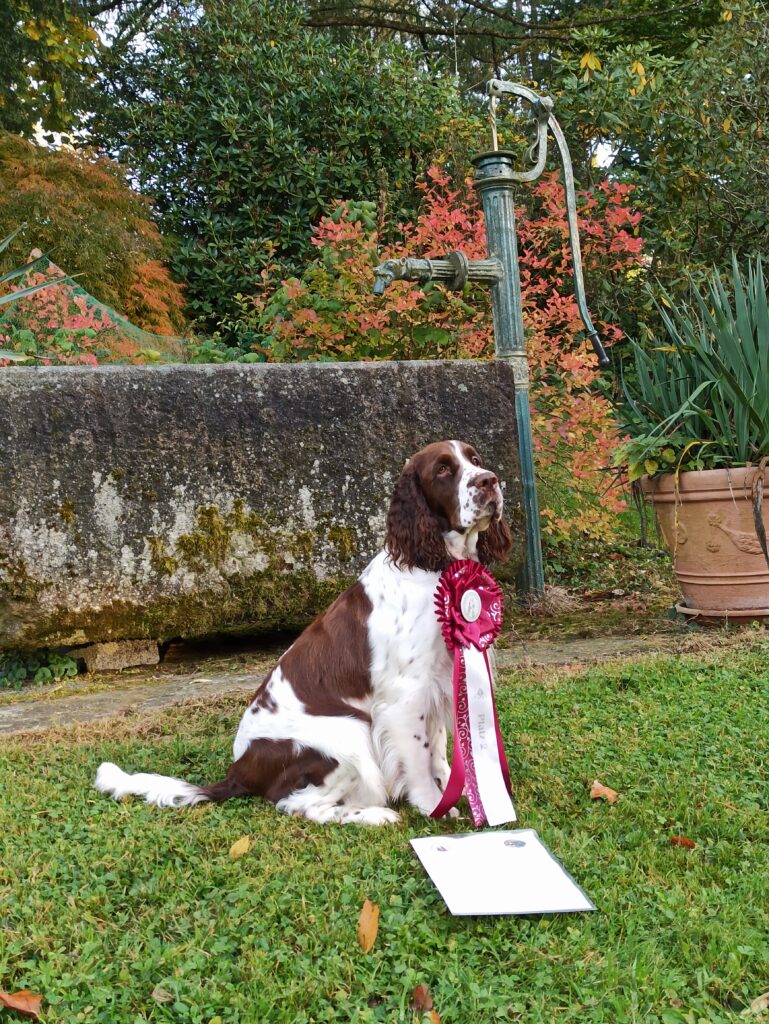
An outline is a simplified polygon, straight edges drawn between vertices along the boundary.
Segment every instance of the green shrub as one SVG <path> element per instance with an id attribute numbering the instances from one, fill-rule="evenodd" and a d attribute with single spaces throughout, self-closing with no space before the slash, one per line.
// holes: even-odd
<path id="1" fill-rule="evenodd" d="M 78 675 L 78 662 L 70 656 L 52 651 L 42 650 L 33 653 L 14 651 L 0 653 L 0 689 L 20 689 L 22 685 L 30 680 L 39 685 Z"/>
<path id="2" fill-rule="evenodd" d="M 381 217 L 391 224 L 409 217 L 418 204 L 414 184 L 441 145 L 441 130 L 460 106 L 454 81 L 428 72 L 412 52 L 394 42 L 342 41 L 302 25 L 303 9 L 291 0 L 213 0 L 203 8 L 175 10 L 148 34 L 145 46 L 110 76 L 110 106 L 97 117 L 93 128 L 106 146 L 133 170 L 143 192 L 154 198 L 162 227 L 179 239 L 173 265 L 187 287 L 190 313 L 209 325 L 234 311 L 232 296 L 251 292 L 270 256 L 297 270 L 309 253 L 312 225 L 343 196 L 378 202 Z"/>

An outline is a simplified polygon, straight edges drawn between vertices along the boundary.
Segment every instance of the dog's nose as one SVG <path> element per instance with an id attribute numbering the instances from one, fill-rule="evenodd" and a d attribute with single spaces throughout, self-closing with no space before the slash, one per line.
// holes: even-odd
<path id="1" fill-rule="evenodd" d="M 488 470 L 484 472 L 480 473 L 471 481 L 471 485 L 483 491 L 493 491 L 498 484 L 498 479 L 496 475 Z"/>

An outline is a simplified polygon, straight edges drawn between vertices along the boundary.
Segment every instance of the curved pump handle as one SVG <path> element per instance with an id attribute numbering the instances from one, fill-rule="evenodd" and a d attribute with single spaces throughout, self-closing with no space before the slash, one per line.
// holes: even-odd
<path id="1" fill-rule="evenodd" d="M 518 181 L 531 181 L 540 176 L 545 166 L 547 150 L 547 133 L 549 128 L 556 142 L 563 175 L 576 302 L 589 339 L 598 359 L 599 367 L 604 368 L 610 365 L 610 361 L 594 327 L 586 303 L 580 243 L 578 230 L 574 176 L 568 147 L 561 128 L 552 112 L 554 104 L 550 97 L 540 95 L 527 87 L 511 82 L 493 79 L 488 84 L 487 89 L 492 105 L 492 129 L 494 150 L 497 150 L 496 126 L 493 106 L 502 94 L 510 94 L 527 101 L 537 122 L 537 137 L 529 152 L 532 160 L 536 151 L 537 160 L 534 167 L 528 171 L 515 171 L 512 176 Z"/>

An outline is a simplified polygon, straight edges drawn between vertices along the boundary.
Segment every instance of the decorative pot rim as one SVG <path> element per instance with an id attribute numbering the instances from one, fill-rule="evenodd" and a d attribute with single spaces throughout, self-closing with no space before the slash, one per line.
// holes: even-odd
<path id="1" fill-rule="evenodd" d="M 720 491 L 726 497 L 752 497 L 752 489 L 758 470 L 758 465 L 743 465 L 706 470 L 688 470 L 679 472 L 676 486 L 676 475 L 673 471 L 653 476 L 645 475 L 640 478 L 641 487 L 645 495 L 653 499 L 661 498 L 670 500 L 678 489 L 679 494 L 694 500 L 695 493 L 700 493 L 700 500 L 706 500 L 708 496 L 717 501 Z M 769 485 L 769 465 L 764 471 L 764 486 Z"/>

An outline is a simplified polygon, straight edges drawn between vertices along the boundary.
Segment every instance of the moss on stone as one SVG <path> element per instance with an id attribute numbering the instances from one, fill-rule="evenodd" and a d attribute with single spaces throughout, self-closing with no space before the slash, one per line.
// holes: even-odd
<path id="1" fill-rule="evenodd" d="M 200 571 L 210 567 L 220 567 L 228 554 L 233 531 L 232 524 L 228 523 L 217 506 L 201 506 L 196 511 L 196 531 L 182 535 L 176 540 L 176 551 L 189 568 Z"/>
<path id="2" fill-rule="evenodd" d="M 68 526 L 72 526 L 75 519 L 75 506 L 71 500 L 65 499 L 56 510 L 57 514 L 61 517 Z"/>
<path id="3" fill-rule="evenodd" d="M 334 546 L 341 562 L 347 562 L 358 553 L 359 548 L 357 535 L 352 529 L 340 526 L 333 526 L 328 531 L 328 539 Z"/>
<path id="4" fill-rule="evenodd" d="M 149 638 L 162 641 L 176 637 L 198 638 L 231 632 L 258 634 L 285 629 L 293 629 L 308 623 L 354 580 L 345 576 L 321 581 L 309 570 L 277 574 L 266 570 L 249 576 L 236 576 L 226 581 L 224 586 L 192 594 L 160 598 L 142 604 L 120 601 L 98 608 L 76 610 L 62 606 L 50 614 L 41 629 L 54 645 L 71 645 L 115 638 Z"/>
<path id="5" fill-rule="evenodd" d="M 45 585 L 30 574 L 24 561 L 11 555 L 6 551 L 0 548 L 0 594 L 4 594 L 11 600 L 15 602 L 34 602 L 40 593 L 45 589 Z"/>
<path id="6" fill-rule="evenodd" d="M 270 566 L 279 571 L 285 568 L 286 564 L 307 563 L 312 558 L 315 542 L 313 531 L 305 530 L 290 533 L 282 523 L 272 525 L 262 516 L 253 511 L 248 511 L 242 499 L 236 499 L 230 512 L 224 513 L 216 506 L 200 506 L 195 513 L 195 530 L 178 538 L 175 545 L 176 553 L 188 568 L 197 571 L 222 567 L 231 549 L 233 539 L 238 534 L 250 537 L 267 558 Z"/>
<path id="7" fill-rule="evenodd" d="M 162 537 L 154 536 L 146 537 L 150 554 L 150 562 L 153 568 L 158 575 L 170 576 L 179 568 L 179 562 L 173 556 L 168 549 L 166 542 Z"/>

